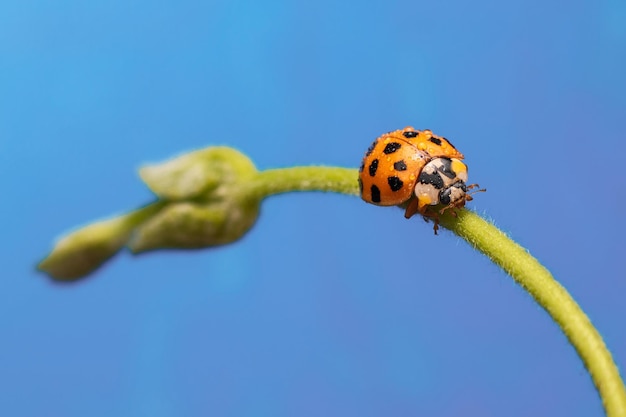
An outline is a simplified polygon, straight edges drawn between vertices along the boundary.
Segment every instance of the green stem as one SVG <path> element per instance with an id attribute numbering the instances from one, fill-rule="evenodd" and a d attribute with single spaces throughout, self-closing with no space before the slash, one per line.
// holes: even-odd
<path id="1" fill-rule="evenodd" d="M 626 416 L 626 390 L 616 365 L 601 336 L 573 298 L 554 278 L 549 271 L 522 247 L 513 241 L 496 227 L 473 212 L 464 209 L 459 211 L 457 217 L 443 216 L 440 224 L 467 241 L 470 245 L 484 254 L 503 269 L 543 307 L 558 325 L 574 347 L 585 364 L 602 399 L 607 415 L 611 417 Z"/>
<path id="2" fill-rule="evenodd" d="M 127 225 L 127 227 L 132 228 L 136 227 L 140 224 L 153 216 L 167 204 L 163 201 L 157 201 L 152 203 L 147 204 L 131 212 L 124 215 L 123 220 Z"/>
<path id="3" fill-rule="evenodd" d="M 241 186 L 238 192 L 246 197 L 255 199 L 283 193 L 299 191 L 313 191 L 332 192 L 353 195 L 358 195 L 359 191 L 357 182 L 358 174 L 355 169 L 342 168 L 338 167 L 309 166 L 307 167 L 299 167 L 272 169 L 259 172 L 255 178 Z"/>
<path id="4" fill-rule="evenodd" d="M 602 399 L 608 417 L 626 417 L 626 389 L 620 377 L 618 369 L 600 335 L 582 310 L 565 289 L 553 277 L 550 272 L 525 250 L 493 225 L 472 212 L 462 208 L 456 217 L 446 214 L 441 217 L 440 224 L 468 242 L 473 247 L 487 256 L 507 273 L 543 307 L 558 325 L 574 347 L 585 364 Z M 263 171 L 239 191 L 246 195 L 261 198 L 276 194 L 298 191 L 329 191 L 358 196 L 357 170 L 332 167 L 296 167 Z"/>

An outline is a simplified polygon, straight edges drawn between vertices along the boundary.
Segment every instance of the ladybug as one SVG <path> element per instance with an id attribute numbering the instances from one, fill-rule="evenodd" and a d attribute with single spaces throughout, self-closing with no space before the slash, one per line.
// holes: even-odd
<path id="1" fill-rule="evenodd" d="M 367 151 L 359 170 L 359 181 L 362 197 L 366 202 L 383 206 L 399 205 L 409 200 L 412 196 L 417 179 L 423 167 L 432 159 L 438 157 L 454 158 L 459 160 L 465 158 L 447 139 L 435 135 L 429 130 L 418 131 L 411 127 L 407 127 L 402 130 L 398 130 L 384 134 L 375 140 Z"/>
<path id="2" fill-rule="evenodd" d="M 411 127 L 384 134 L 375 140 L 367 151 L 359 170 L 359 183 L 362 199 L 369 203 L 383 206 L 402 205 L 405 209 L 405 217 L 409 218 L 418 212 L 426 218 L 435 218 L 435 234 L 438 228 L 438 215 L 450 208 L 459 208 L 464 206 L 465 202 L 471 200 L 468 190 L 478 185 L 467 186 L 467 167 L 461 160 L 465 157 L 447 139 L 435 135 L 429 130 L 418 131 Z M 445 205 L 439 212 L 432 208 L 437 205 Z"/>

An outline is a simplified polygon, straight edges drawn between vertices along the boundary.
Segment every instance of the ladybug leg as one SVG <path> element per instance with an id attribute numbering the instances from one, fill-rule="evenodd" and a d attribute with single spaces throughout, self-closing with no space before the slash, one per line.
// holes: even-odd
<path id="1" fill-rule="evenodd" d="M 432 220 L 434 223 L 433 230 L 435 235 L 438 235 L 439 225 L 439 215 L 436 211 L 432 210 L 428 210 L 433 206 L 425 206 L 424 212 L 421 213 L 422 217 L 425 222 L 428 222 Z"/>
<path id="2" fill-rule="evenodd" d="M 458 218 L 458 214 L 456 210 L 458 208 L 463 205 L 457 204 L 451 204 L 451 205 L 444 207 L 440 210 L 439 209 L 439 214 L 443 214 L 442 215 L 447 211 L 449 211 L 450 215 L 451 215 L 456 218 L 457 216 Z"/>
<path id="3" fill-rule="evenodd" d="M 435 213 L 427 213 L 422 215 L 423 219 L 425 222 L 429 222 L 431 220 L 434 222 L 433 229 L 435 235 L 438 235 L 439 225 L 439 216 Z"/>
<path id="4" fill-rule="evenodd" d="M 456 209 L 463 206 L 466 200 L 462 200 L 459 202 L 457 202 L 444 207 L 439 210 L 438 213 L 442 215 L 447 211 L 454 217 L 457 217 L 457 213 L 455 209 Z"/>
<path id="5" fill-rule="evenodd" d="M 405 218 L 409 219 L 410 218 L 419 211 L 418 204 L 419 203 L 418 198 L 414 197 L 409 202 L 406 208 L 405 213 Z"/>

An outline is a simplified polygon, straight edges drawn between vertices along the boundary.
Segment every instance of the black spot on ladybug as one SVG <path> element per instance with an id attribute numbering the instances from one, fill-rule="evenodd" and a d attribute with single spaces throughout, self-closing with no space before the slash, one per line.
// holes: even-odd
<path id="1" fill-rule="evenodd" d="M 407 170 L 407 168 L 406 164 L 402 159 L 401 161 L 395 162 L 393 166 L 396 171 L 403 171 Z"/>
<path id="2" fill-rule="evenodd" d="M 378 139 L 374 141 L 368 148 L 365 155 L 366 157 L 370 155 L 373 151 L 375 147 L 378 142 Z"/>
<path id="3" fill-rule="evenodd" d="M 419 176 L 418 181 L 422 184 L 431 184 L 437 189 L 441 189 L 445 186 L 443 180 L 437 171 L 432 174 L 422 171 Z"/>
<path id="4" fill-rule="evenodd" d="M 362 172 L 364 168 L 364 163 L 362 163 L 359 168 L 359 172 Z"/>
<path id="5" fill-rule="evenodd" d="M 442 142 L 441 139 L 435 137 L 431 137 L 430 139 L 429 137 L 429 142 L 430 141 L 435 144 L 437 145 L 441 145 Z"/>
<path id="6" fill-rule="evenodd" d="M 393 192 L 395 192 L 401 189 L 403 185 L 403 182 L 398 177 L 394 176 L 390 176 L 387 180 L 390 187 Z"/>
<path id="7" fill-rule="evenodd" d="M 369 166 L 368 171 L 369 169 L 369 175 L 373 177 L 377 174 L 376 173 L 378 166 L 379 161 L 378 159 L 374 159 Z"/>
<path id="8" fill-rule="evenodd" d="M 358 178 L 358 183 L 361 196 L 363 192 L 363 184 L 361 178 Z"/>
<path id="9" fill-rule="evenodd" d="M 397 150 L 401 148 L 401 144 L 396 142 L 392 142 L 388 144 L 387 144 L 383 151 L 386 154 L 390 154 L 396 152 Z"/>
<path id="10" fill-rule="evenodd" d="M 376 185 L 372 185 L 370 190 L 371 192 L 371 198 L 372 202 L 377 203 L 381 202 L 381 199 L 380 190 Z"/>
<path id="11" fill-rule="evenodd" d="M 408 132 L 404 132 L 403 135 L 406 138 L 413 138 L 418 136 L 418 132 L 414 131 L 406 131 Z"/>
<path id="12" fill-rule="evenodd" d="M 456 173 L 452 170 L 452 162 L 450 159 L 446 158 L 440 158 L 441 162 L 442 162 L 442 166 L 437 167 L 438 172 L 439 172 L 449 178 L 452 179 L 456 177 Z"/>

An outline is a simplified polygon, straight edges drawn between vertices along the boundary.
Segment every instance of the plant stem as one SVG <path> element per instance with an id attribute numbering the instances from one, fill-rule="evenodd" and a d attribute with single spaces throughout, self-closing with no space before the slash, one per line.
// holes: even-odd
<path id="1" fill-rule="evenodd" d="M 299 167 L 272 169 L 259 172 L 256 177 L 242 186 L 238 192 L 249 198 L 260 198 L 283 193 L 301 191 L 313 191 L 332 192 L 353 195 L 358 195 L 359 191 L 357 182 L 358 172 L 354 169 L 335 167 L 313 166 Z"/>
<path id="2" fill-rule="evenodd" d="M 589 372 L 594 383 L 602 399 L 605 410 L 609 417 L 626 417 L 626 389 L 611 355 L 598 332 L 585 314 L 571 296 L 535 258 L 493 225 L 476 214 L 462 208 L 455 217 L 447 213 L 441 217 L 440 224 L 468 242 L 473 247 L 484 254 L 497 264 L 531 295 L 540 306 L 544 308 L 561 329 L 578 353 Z M 311 166 L 277 169 L 263 171 L 239 191 L 244 195 L 260 198 L 282 193 L 298 191 L 322 191 L 358 195 L 357 171 L 353 169 Z"/>
<path id="3" fill-rule="evenodd" d="M 522 247 L 513 241 L 495 226 L 473 212 L 463 209 L 456 216 L 443 216 L 440 224 L 464 239 L 473 247 L 483 253 L 506 272 L 535 299 L 538 304 L 543 307 L 558 325 L 574 347 L 585 364 L 600 395 L 607 415 L 611 417 L 626 416 L 626 390 L 616 365 L 601 336 L 572 297 L 553 277 L 550 272 Z"/>

